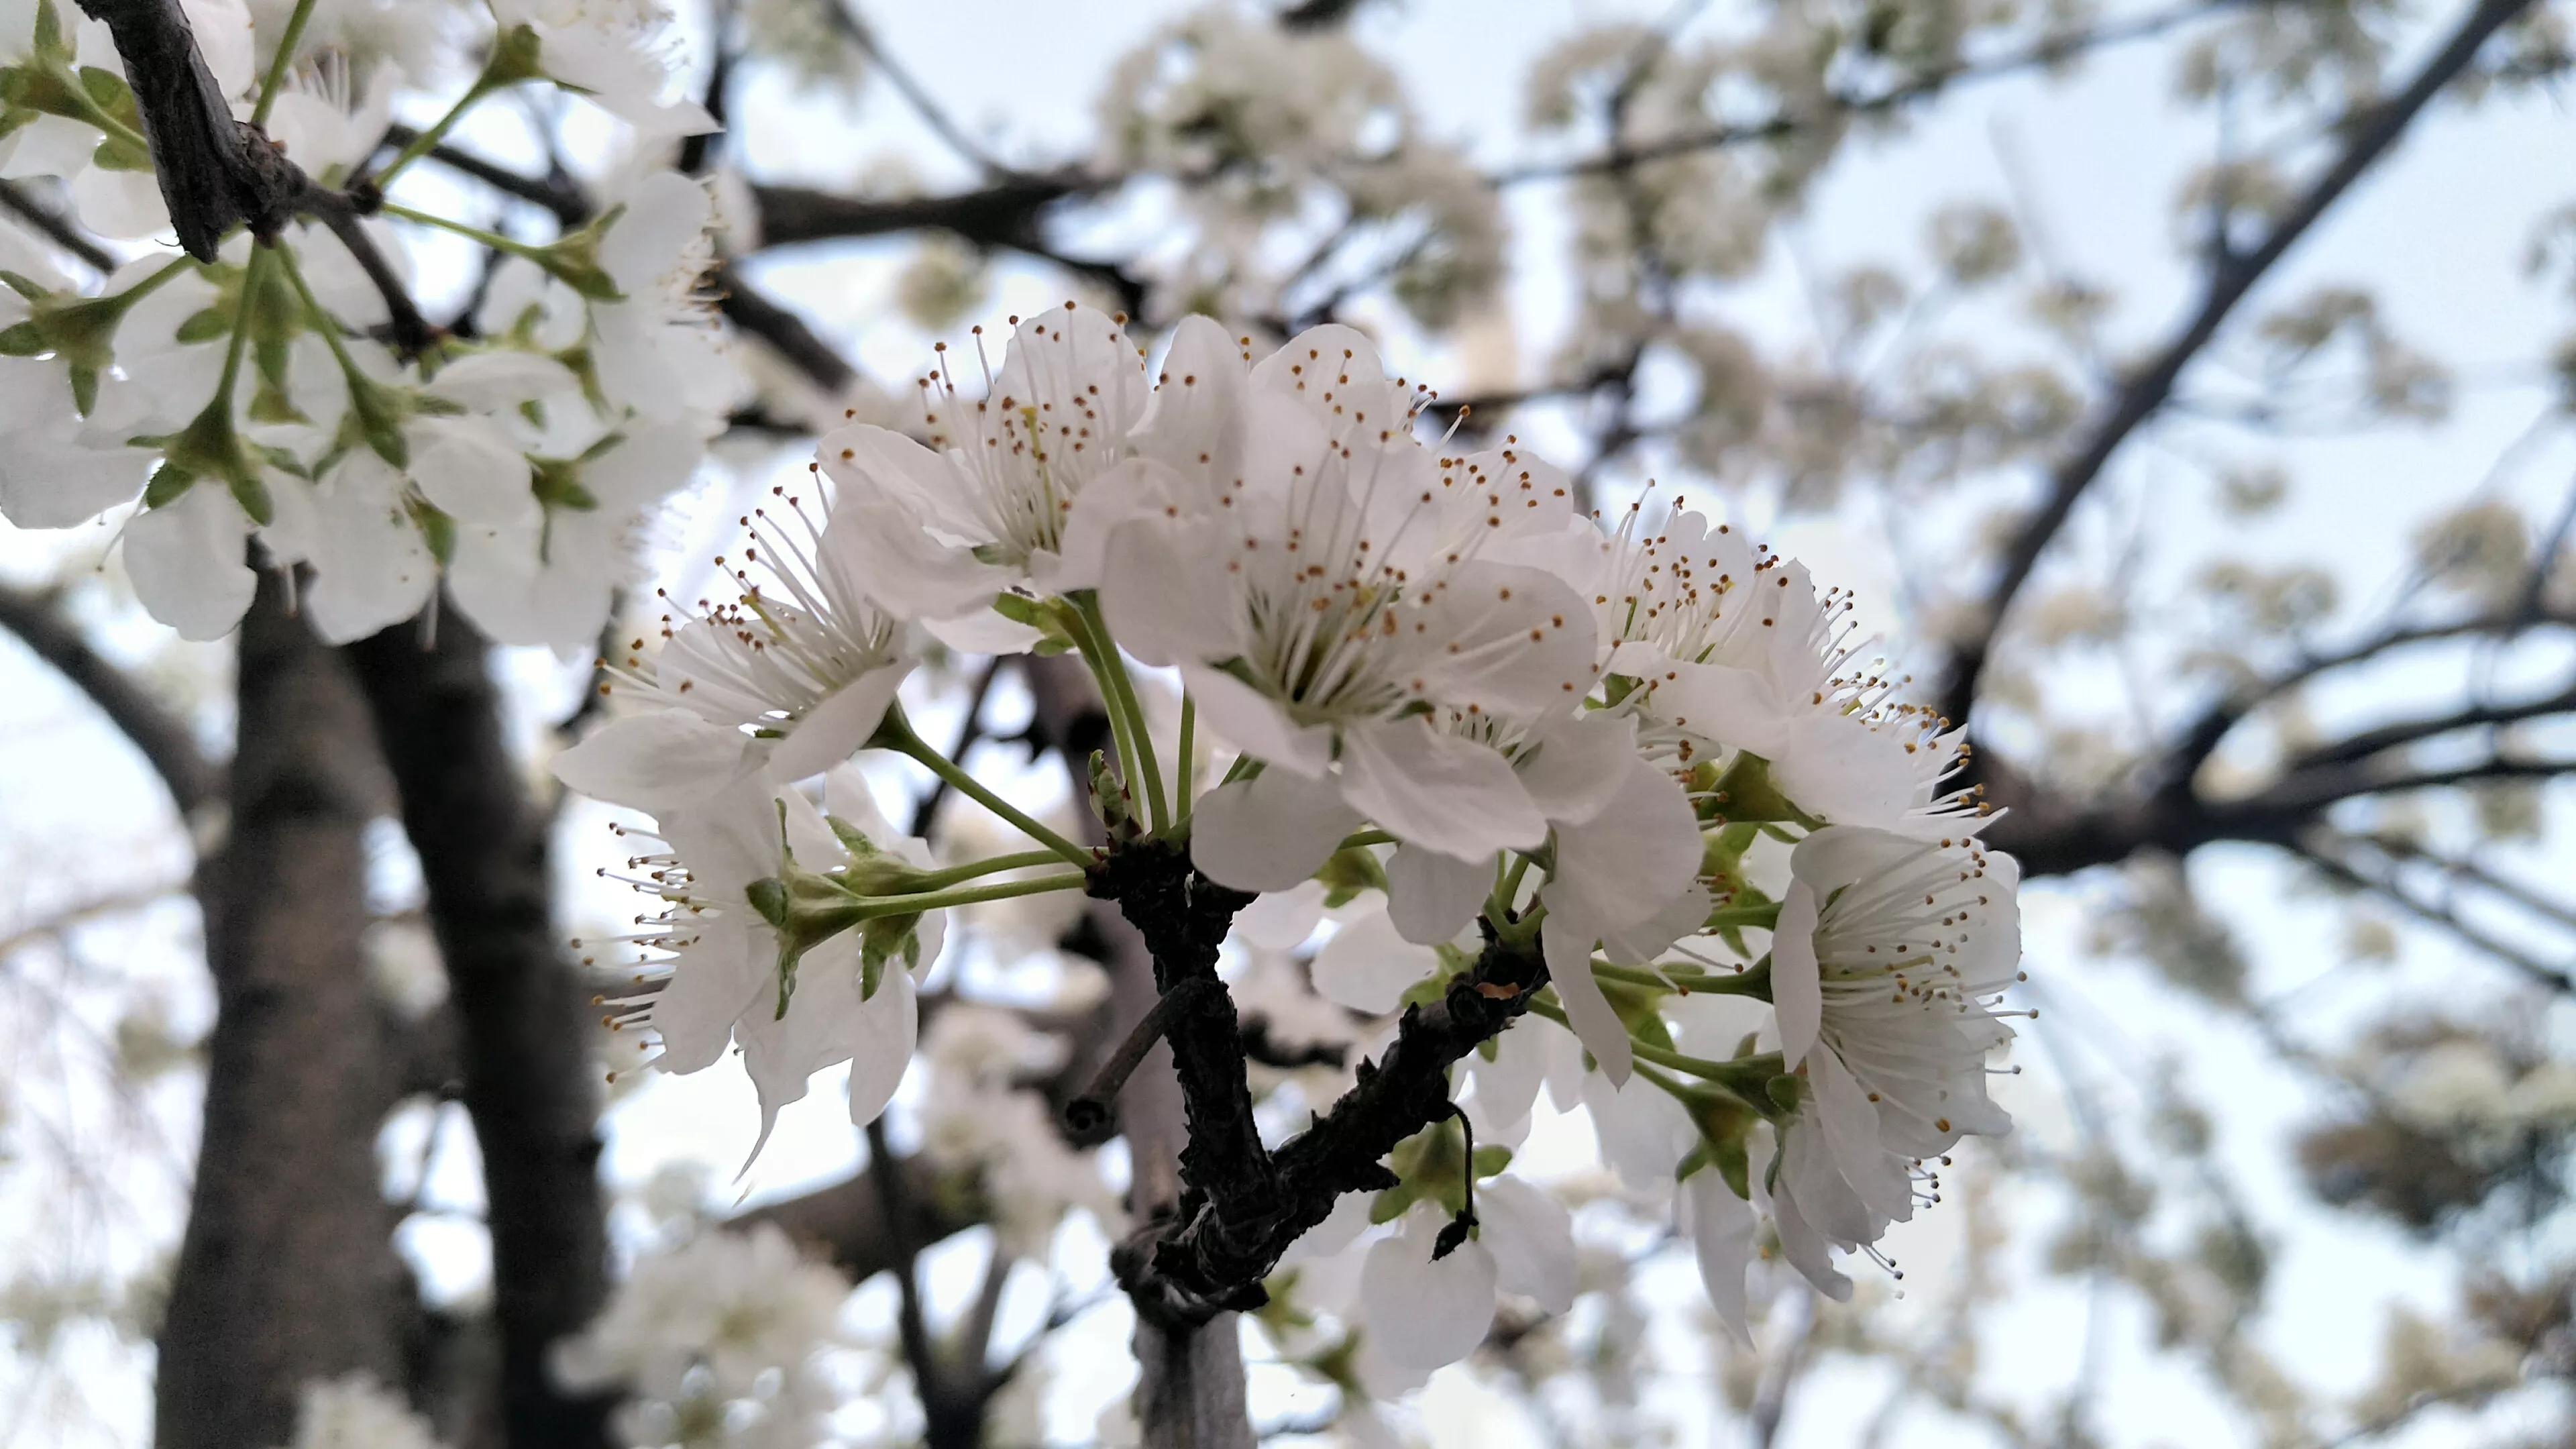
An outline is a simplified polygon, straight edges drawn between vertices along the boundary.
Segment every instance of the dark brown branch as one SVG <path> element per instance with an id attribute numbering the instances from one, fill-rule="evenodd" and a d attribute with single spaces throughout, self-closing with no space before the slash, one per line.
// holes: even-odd
<path id="1" fill-rule="evenodd" d="M 2549 695 L 2508 703 L 2473 705 L 2462 709 L 2399 720 L 2359 732 L 2295 755 L 2285 767 L 2285 773 L 2296 775 L 2326 767 L 2358 763 L 2380 753 L 2460 731 L 2505 725 L 2576 711 L 2576 684 Z"/>
<path id="2" fill-rule="evenodd" d="M 857 372 L 830 343 L 820 337 L 802 317 L 773 301 L 747 283 L 734 263 L 725 263 L 717 273 L 721 310 L 739 329 L 766 342 L 818 386 L 836 395 L 845 391 L 857 381 Z"/>
<path id="3" fill-rule="evenodd" d="M 99 654 L 62 609 L 60 596 L 52 591 L 0 586 L 0 629 L 16 635 L 28 649 L 85 694 L 142 755 L 160 777 L 182 817 L 191 817 L 221 797 L 217 768 L 206 759 L 187 720 L 128 673 Z"/>
<path id="4" fill-rule="evenodd" d="M 94 239 L 79 229 L 68 216 L 30 196 L 24 182 L 0 180 L 0 210 L 14 215 L 58 247 L 76 257 L 95 272 L 105 274 L 116 268 L 117 259 Z"/>
<path id="5" fill-rule="evenodd" d="M 1981 674 L 2007 610 L 2076 505 L 2128 438 L 2163 405 L 2183 371 L 2215 337 L 2221 326 L 2254 286 L 2403 134 L 2429 101 L 2465 69 L 2492 34 L 2528 6 L 2531 0 L 2480 0 L 2402 90 L 2355 117 L 2339 155 L 2277 219 L 2261 243 L 2245 253 L 2229 255 L 2214 271 L 2201 304 L 2190 320 L 2126 385 L 2077 451 L 2054 472 L 2046 498 L 2005 548 L 1988 595 L 1981 627 L 1954 653 L 1938 703 L 1939 713 L 1953 720 L 1967 719 Z"/>
<path id="6" fill-rule="evenodd" d="M 881 1190 L 871 1179 L 872 1168 L 830 1186 L 744 1212 L 731 1220 L 736 1227 L 774 1224 L 808 1252 L 831 1263 L 857 1284 L 896 1265 L 898 1242 L 929 1246 L 984 1220 L 984 1205 L 971 1183 L 943 1177 L 922 1158 L 896 1159 L 903 1180 L 899 1194 L 902 1217 L 888 1220 Z"/>
<path id="7" fill-rule="evenodd" d="M 887 51 L 857 8 L 857 0 L 827 0 L 823 7 L 829 19 L 860 49 L 934 135 L 959 156 L 973 163 L 989 177 L 1015 177 L 1020 174 L 970 138 L 913 74 Z"/>
<path id="8" fill-rule="evenodd" d="M 1149 1052 L 1164 1038 L 1176 1019 L 1187 1013 L 1215 983 L 1205 979 L 1190 979 L 1159 996 L 1151 1010 L 1139 1020 L 1081 1092 L 1066 1103 L 1061 1113 L 1067 1132 L 1078 1142 L 1090 1143 L 1105 1140 L 1114 1119 L 1114 1102 Z"/>
<path id="9" fill-rule="evenodd" d="M 1375 1062 L 1360 1065 L 1357 1084 L 1321 1118 L 1271 1156 L 1271 1197 L 1261 1214 L 1228 1216 L 1196 1188 L 1184 1197 L 1181 1214 L 1145 1239 L 1119 1248 L 1113 1263 L 1140 1308 L 1182 1322 L 1200 1321 L 1216 1309 L 1255 1306 L 1266 1300 L 1261 1284 L 1293 1242 L 1329 1215 L 1340 1195 L 1396 1185 L 1383 1160 L 1401 1141 L 1448 1115 L 1450 1067 L 1524 1014 L 1531 995 L 1546 984 L 1547 970 L 1535 946 L 1491 940 L 1471 968 L 1454 980 L 1438 1002 L 1406 1008 L 1396 1039 Z"/>
<path id="10" fill-rule="evenodd" d="M 1080 171 L 1068 170 L 1012 178 L 975 191 L 942 196 L 881 200 L 854 198 L 802 187 L 757 184 L 753 189 L 765 247 L 844 240 L 919 230 L 948 230 L 971 242 L 1022 249 L 1043 243 L 1041 224 L 1044 212 L 1059 200 L 1094 193 L 1115 183 Z"/>
<path id="11" fill-rule="evenodd" d="M 2423 900 L 2408 892 L 2392 874 L 2375 875 L 2334 853 L 2335 845 L 2324 841 L 2306 841 L 2293 846 L 2294 852 L 2332 880 L 2389 902 L 2406 913 L 2515 968 L 2537 984 L 2559 994 L 2576 993 L 2576 978 L 2566 969 L 2551 965 L 2470 923 L 2444 904 Z M 2345 838 L 2343 844 L 2360 845 Z"/>
<path id="12" fill-rule="evenodd" d="M 446 610 L 434 648 L 424 649 L 410 626 L 397 627 L 346 650 L 370 707 L 400 796 L 403 820 L 422 865 L 432 923 L 450 978 L 460 1034 L 462 1100 L 474 1125 L 483 1160 L 501 1352 L 500 1412 L 510 1449 L 582 1449 L 607 1443 L 605 1399 L 563 1393 L 547 1367 L 552 1344 L 584 1327 L 603 1304 L 607 1289 L 605 1207 L 596 1172 L 598 1077 L 586 1054 L 588 992 L 556 944 L 547 863 L 546 817 L 525 794 L 522 771 L 504 736 L 485 643 L 459 613 Z"/>
<path id="13" fill-rule="evenodd" d="M 895 1158 L 881 1116 L 864 1129 L 870 1155 L 865 1174 L 877 1197 L 880 1213 L 891 1230 L 892 1261 L 889 1265 L 898 1286 L 898 1327 L 903 1356 L 912 1373 L 918 1397 L 927 1416 L 944 1396 L 941 1364 L 931 1340 L 921 1300 L 917 1266 L 918 1246 L 904 1231 L 907 1219 L 901 1163 Z"/>
<path id="14" fill-rule="evenodd" d="M 379 290 L 389 313 L 391 344 L 407 358 L 426 346 L 430 333 L 398 276 L 355 222 L 363 208 L 357 200 L 315 182 L 258 129 L 236 119 L 200 53 L 180 0 L 79 0 L 82 11 L 109 26 L 138 108 L 163 197 L 181 246 L 200 262 L 214 263 L 223 238 L 241 224 L 263 243 L 270 243 L 298 216 L 314 216 L 333 232 Z"/>

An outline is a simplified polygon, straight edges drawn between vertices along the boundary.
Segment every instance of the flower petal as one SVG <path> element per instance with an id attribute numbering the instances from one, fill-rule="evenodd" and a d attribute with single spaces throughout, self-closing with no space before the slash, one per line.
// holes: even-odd
<path id="1" fill-rule="evenodd" d="M 822 772 L 854 755 L 876 731 L 913 665 L 905 661 L 866 671 L 822 700 L 779 741 L 769 759 L 770 768 L 779 779 L 792 782 Z"/>
<path id="2" fill-rule="evenodd" d="M 1433 946 L 1452 940 L 1476 918 L 1494 884 L 1494 859 L 1464 861 L 1408 843 L 1399 844 L 1385 865 L 1389 917 L 1405 940 Z"/>
<path id="3" fill-rule="evenodd" d="M 1192 862 L 1213 880 L 1236 889 L 1256 892 L 1288 890 L 1313 876 L 1362 818 L 1343 802 L 1328 782 L 1306 780 L 1282 770 L 1267 770 L 1258 776 L 1223 786 L 1201 798 L 1193 816 L 1191 840 Z"/>
<path id="4" fill-rule="evenodd" d="M 1575 1033 L 1613 1086 L 1624 1086 L 1633 1071 L 1633 1046 L 1626 1026 L 1616 1014 L 1593 975 L 1590 962 L 1596 936 L 1552 912 L 1541 923 L 1542 946 L 1554 986 Z"/>
<path id="5" fill-rule="evenodd" d="M 1459 1361 L 1481 1344 L 1494 1318 L 1498 1267 L 1493 1251 L 1472 1239 L 1437 1261 L 1431 1256 L 1444 1217 L 1434 1208 L 1416 1207 L 1397 1234 L 1379 1241 L 1369 1250 L 1361 1290 L 1361 1305 L 1370 1343 L 1395 1365 L 1428 1370 Z"/>
<path id="6" fill-rule="evenodd" d="M 1312 968 L 1314 987 L 1319 994 L 1338 1005 L 1374 1015 L 1392 1012 L 1400 1003 L 1404 993 L 1436 969 L 1440 960 L 1433 950 L 1404 941 L 1383 911 L 1367 911 L 1345 922 L 1317 953 Z"/>
<path id="7" fill-rule="evenodd" d="M 1497 1259 L 1499 1290 L 1529 1296 L 1551 1315 L 1570 1311 L 1577 1289 L 1577 1263 L 1569 1210 L 1557 1197 L 1517 1177 L 1505 1173 L 1480 1183 L 1475 1191 L 1481 1238 Z"/>
<path id="8" fill-rule="evenodd" d="M 1378 824 L 1407 842 L 1467 861 L 1489 860 L 1498 849 L 1534 849 L 1546 838 L 1547 826 L 1503 756 L 1487 744 L 1434 729 L 1424 717 L 1412 716 L 1344 731 L 1342 764 L 1348 798 Z"/>

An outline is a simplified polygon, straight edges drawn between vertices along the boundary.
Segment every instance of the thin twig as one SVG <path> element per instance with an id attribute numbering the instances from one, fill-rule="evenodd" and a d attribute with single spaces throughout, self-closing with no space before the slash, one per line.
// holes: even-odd
<path id="1" fill-rule="evenodd" d="M 1194 979 L 1183 981 L 1159 997 L 1151 1010 L 1139 1020 L 1081 1093 L 1067 1101 L 1061 1113 L 1067 1129 L 1077 1143 L 1089 1144 L 1104 1140 L 1114 1117 L 1114 1103 L 1128 1080 L 1157 1043 L 1162 1040 L 1176 1018 L 1183 1016 L 1215 982 Z"/>

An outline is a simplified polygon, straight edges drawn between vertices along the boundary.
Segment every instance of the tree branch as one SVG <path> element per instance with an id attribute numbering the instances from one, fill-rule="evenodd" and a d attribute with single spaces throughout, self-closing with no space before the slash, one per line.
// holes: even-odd
<path id="1" fill-rule="evenodd" d="M 547 1366 L 551 1344 L 585 1326 L 607 1297 L 605 1208 L 597 1176 L 597 1076 L 585 1053 L 588 991 L 557 947 L 547 867 L 546 817 L 523 792 L 521 767 L 504 738 L 486 644 L 461 615 L 446 609 L 435 646 L 424 650 L 410 626 L 398 626 L 346 650 L 374 716 L 426 883 L 431 921 L 449 974 L 460 1032 L 462 1095 L 482 1152 L 501 1344 L 501 1417 L 511 1449 L 580 1449 L 607 1444 L 607 1400 L 563 1393 Z"/>
<path id="2" fill-rule="evenodd" d="M 103 275 L 114 270 L 117 258 L 76 226 L 69 217 L 35 199 L 22 182 L 0 180 L 0 209 L 14 215 L 58 247 L 76 257 L 94 271 Z"/>
<path id="3" fill-rule="evenodd" d="M 2280 215 L 2259 246 L 2225 259 L 2213 273 L 2201 305 L 2189 321 L 2122 390 L 2081 447 L 2056 470 L 2045 499 L 2004 550 L 1978 632 L 1954 651 L 1938 701 L 1939 714 L 1953 720 L 1966 719 L 2003 616 L 2078 502 L 2127 439 L 2163 405 L 2184 369 L 2213 339 L 2226 319 L 2258 282 L 2398 139 L 2433 97 L 2466 68 L 2489 37 L 2529 5 L 2530 0 L 2480 0 L 2402 90 L 2356 117 L 2337 159 Z"/>
<path id="4" fill-rule="evenodd" d="M 84 693 L 141 754 L 159 776 L 183 819 L 193 816 L 222 797 L 216 767 L 207 760 L 188 721 L 122 669 L 98 653 L 62 609 L 58 592 L 0 586 L 0 629 L 16 635 L 29 650 Z"/>

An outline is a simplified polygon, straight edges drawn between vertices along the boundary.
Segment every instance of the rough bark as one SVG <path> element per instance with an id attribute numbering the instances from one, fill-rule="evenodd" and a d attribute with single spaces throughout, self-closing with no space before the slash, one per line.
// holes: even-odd
<path id="1" fill-rule="evenodd" d="M 516 1449 L 570 1449 L 606 1443 L 606 1398 L 562 1393 L 546 1368 L 551 1344 L 585 1325 L 603 1304 L 607 1291 L 604 1204 L 597 1177 L 599 1077 L 586 1055 L 588 991 L 560 950 L 551 912 L 545 815 L 532 802 L 504 736 L 484 639 L 450 611 L 429 648 L 405 625 L 349 647 L 348 654 L 375 717 L 410 839 L 422 862 L 432 926 L 450 977 L 459 1035 L 462 1094 L 483 1158 L 501 1357 L 499 1399 L 506 1442 Z"/>
<path id="2" fill-rule="evenodd" d="M 408 1298 L 408 1282 L 392 1249 L 373 1142 L 400 1082 L 378 1046 L 379 1016 L 363 970 L 362 937 L 367 925 L 365 827 L 387 795 L 363 704 L 339 658 L 285 611 L 281 585 L 270 575 L 242 626 L 238 672 L 239 743 L 231 771 L 231 835 L 202 875 L 207 945 L 219 1011 L 208 1046 L 206 1097 L 196 1180 L 159 1346 L 156 1442 L 165 1449 L 226 1449 L 288 1442 L 300 1385 L 362 1369 L 393 1385 L 402 1379 L 396 1328 Z"/>
<path id="3" fill-rule="evenodd" d="M 1143 1444 L 1163 1449 L 1250 1449 L 1255 1441 L 1245 1401 L 1245 1380 L 1236 1315 L 1222 1312 L 1195 1329 L 1184 1323 L 1162 1324 L 1140 1310 L 1132 1344 L 1140 1375 L 1133 1402 Z M 1169 1046 L 1158 1043 L 1128 1079 L 1117 1101 L 1131 1164 L 1130 1211 L 1141 1225 L 1169 1221 L 1182 1200 L 1181 1155 L 1190 1138 L 1180 1083 Z M 1073 660 L 1034 660 L 1026 673 L 1034 700 L 1033 735 L 1056 748 L 1077 794 L 1088 787 L 1084 763 L 1109 733 L 1087 677 Z M 1098 1039 L 1100 1055 L 1112 1050 L 1152 1010 L 1160 995 L 1154 960 L 1143 936 L 1112 901 L 1098 900 L 1090 908 L 1088 922 L 1102 963 L 1111 977 L 1112 1019 Z M 1086 1070 L 1067 1075 L 1087 1079 Z"/>

